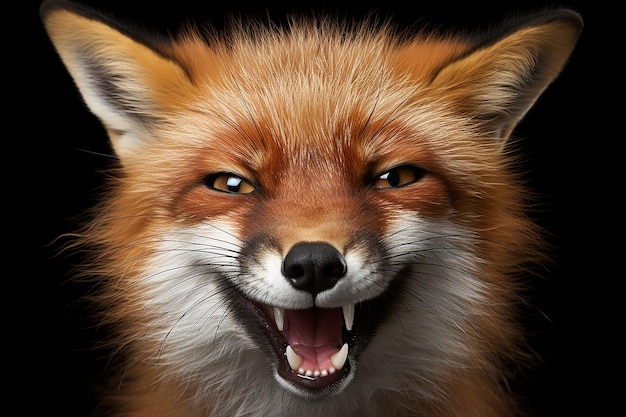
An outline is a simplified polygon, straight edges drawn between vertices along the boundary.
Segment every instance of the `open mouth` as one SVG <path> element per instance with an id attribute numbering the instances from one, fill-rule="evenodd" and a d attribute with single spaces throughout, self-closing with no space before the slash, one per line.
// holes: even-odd
<path id="1" fill-rule="evenodd" d="M 278 360 L 278 374 L 293 386 L 302 390 L 309 396 L 325 393 L 349 375 L 351 368 L 349 354 L 353 355 L 356 345 L 353 331 L 355 310 L 354 304 L 345 305 L 341 308 L 331 308 L 327 309 L 314 307 L 302 310 L 294 310 L 279 308 L 252 302 L 256 315 L 264 326 L 264 331 L 272 346 Z"/>
<path id="2" fill-rule="evenodd" d="M 240 321 L 247 329 L 260 346 L 271 346 L 266 355 L 275 368 L 281 384 L 299 395 L 311 399 L 321 398 L 333 395 L 343 390 L 354 377 L 357 361 L 378 326 L 392 311 L 396 296 L 402 292 L 403 278 L 408 271 L 404 270 L 394 276 L 385 292 L 381 296 L 354 304 L 349 304 L 335 308 L 312 308 L 299 310 L 285 309 L 251 300 L 237 289 L 232 287 L 240 296 L 232 299 L 239 301 L 232 305 Z"/>

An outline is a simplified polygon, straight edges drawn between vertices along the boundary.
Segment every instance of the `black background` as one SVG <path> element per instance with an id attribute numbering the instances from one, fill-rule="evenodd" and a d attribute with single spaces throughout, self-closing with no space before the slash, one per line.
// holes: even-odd
<path id="1" fill-rule="evenodd" d="M 282 16 L 291 11 L 321 10 L 359 17 L 372 10 L 406 25 L 422 20 L 447 27 L 472 28 L 485 27 L 510 14 L 552 6 L 567 6 L 582 13 L 586 26 L 579 43 L 562 75 L 543 95 L 518 128 L 516 136 L 525 137 L 524 151 L 531 167 L 530 181 L 542 197 L 543 209 L 537 220 L 548 229 L 559 248 L 557 255 L 558 266 L 545 272 L 549 280 L 536 282 L 537 305 L 550 320 L 537 321 L 533 341 L 545 358 L 545 364 L 520 389 L 530 396 L 529 407 L 537 417 L 581 415 L 601 416 L 609 413 L 613 391 L 607 377 L 621 367 L 617 350 L 622 329 L 612 308 L 621 304 L 610 301 L 624 272 L 609 269 L 622 245 L 616 238 L 620 226 L 613 215 L 619 207 L 613 197 L 622 192 L 610 156 L 618 153 L 616 134 L 610 132 L 621 120 L 610 115 L 609 107 L 618 107 L 621 85 L 609 68 L 615 65 L 623 48 L 620 37 L 610 36 L 612 10 L 596 2 L 573 1 L 441 2 L 368 1 L 306 2 L 288 6 L 265 2 L 248 3 L 232 0 L 220 4 L 183 0 L 173 2 L 82 0 L 115 15 L 153 28 L 174 30 L 186 20 L 209 20 L 218 25 L 227 14 Z M 4 16 L 3 64 L 5 77 L 4 144 L 5 220 L 9 234 L 5 244 L 5 346 L 11 402 L 15 402 L 15 415 L 85 416 L 92 406 L 94 382 L 104 362 L 91 347 L 94 336 L 82 309 L 72 304 L 86 289 L 62 284 L 74 260 L 54 255 L 59 247 L 52 243 L 55 237 L 76 227 L 80 213 L 93 204 L 94 188 L 102 182 L 102 169 L 108 167 L 110 150 L 103 130 L 86 108 L 46 36 L 39 20 L 38 1 L 22 2 L 18 11 L 7 10 Z"/>

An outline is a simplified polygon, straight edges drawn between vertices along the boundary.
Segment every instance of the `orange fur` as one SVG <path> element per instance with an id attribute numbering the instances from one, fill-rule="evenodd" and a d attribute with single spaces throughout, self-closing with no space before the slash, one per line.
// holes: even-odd
<path id="1" fill-rule="evenodd" d="M 223 38 L 188 30 L 177 40 L 147 44 L 91 11 L 65 2 L 47 1 L 41 11 L 49 35 L 87 103 L 108 130 L 120 165 L 105 197 L 78 241 L 93 252 L 84 274 L 100 282 L 95 299 L 102 308 L 101 322 L 114 328 L 113 346 L 123 362 L 110 401 L 119 416 L 299 415 L 305 417 L 326 415 L 351 416 L 507 417 L 518 414 L 517 402 L 506 389 L 507 367 L 530 360 L 517 321 L 525 267 L 546 258 L 540 232 L 524 213 L 530 196 L 517 175 L 506 144 L 513 128 L 567 62 L 582 26 L 577 14 L 565 10 L 545 12 L 516 23 L 499 35 L 481 41 L 458 35 L 400 35 L 390 25 L 351 25 L 330 20 L 294 19 L 288 28 L 270 29 L 260 24 L 242 25 Z M 332 376 L 315 377 L 310 388 L 298 369 L 284 369 L 287 343 L 309 346 L 295 334 L 300 311 L 332 311 L 356 305 L 355 330 L 343 329 L 343 341 L 350 345 L 347 363 Z M 286 273 L 291 254 L 297 267 L 346 266 L 346 272 L 315 272 L 314 288 Z M 289 330 L 277 331 L 276 309 L 284 309 Z M 307 261 L 293 255 L 303 242 L 311 251 Z M 243 181 L 243 188 L 224 189 L 227 180 Z M 318 358 L 319 371 L 331 354 Z M 302 347 L 300 357 L 313 361 Z M 333 352 L 342 346 L 323 346 Z"/>

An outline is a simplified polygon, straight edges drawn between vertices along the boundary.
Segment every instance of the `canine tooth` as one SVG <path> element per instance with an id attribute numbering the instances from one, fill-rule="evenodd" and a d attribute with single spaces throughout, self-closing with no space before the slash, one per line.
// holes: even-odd
<path id="1" fill-rule="evenodd" d="M 273 310 L 275 322 L 277 327 L 279 331 L 283 331 L 284 325 L 284 309 L 279 307 L 273 307 Z"/>
<path id="2" fill-rule="evenodd" d="M 286 349 L 286 354 L 287 360 L 292 370 L 296 370 L 299 372 L 301 368 L 299 368 L 303 361 L 303 357 L 298 354 L 288 345 Z"/>
<path id="3" fill-rule="evenodd" d="M 353 304 L 347 304 L 343 306 L 342 307 L 343 315 L 345 324 L 348 331 L 351 331 L 352 329 L 354 319 L 354 315 L 355 305 Z"/>
<path id="4" fill-rule="evenodd" d="M 341 370 L 345 364 L 347 358 L 348 352 L 348 344 L 344 343 L 341 349 L 336 353 L 331 356 L 330 359 L 333 365 L 336 370 Z"/>

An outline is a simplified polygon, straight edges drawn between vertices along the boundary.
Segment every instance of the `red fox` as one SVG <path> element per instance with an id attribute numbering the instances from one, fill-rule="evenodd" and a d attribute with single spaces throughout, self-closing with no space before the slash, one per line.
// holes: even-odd
<path id="1" fill-rule="evenodd" d="M 519 318 L 528 267 L 547 258 L 542 230 L 527 215 L 532 193 L 517 170 L 511 137 L 513 129 L 567 63 L 583 27 L 579 13 L 564 9 L 547 10 L 503 22 L 498 29 L 469 33 L 402 32 L 389 21 L 349 22 L 331 18 L 295 16 L 285 25 L 238 21 L 221 33 L 188 28 L 172 39 L 157 37 L 73 2 L 51 0 L 42 3 L 41 14 L 47 33 L 86 103 L 107 130 L 116 158 L 107 193 L 71 247 L 89 250 L 91 257 L 77 279 L 92 279 L 101 324 L 112 328 L 111 347 L 120 365 L 103 400 L 111 415 L 126 417 L 335 416 L 512 417 L 525 408 L 507 386 L 514 370 L 532 358 Z"/>

